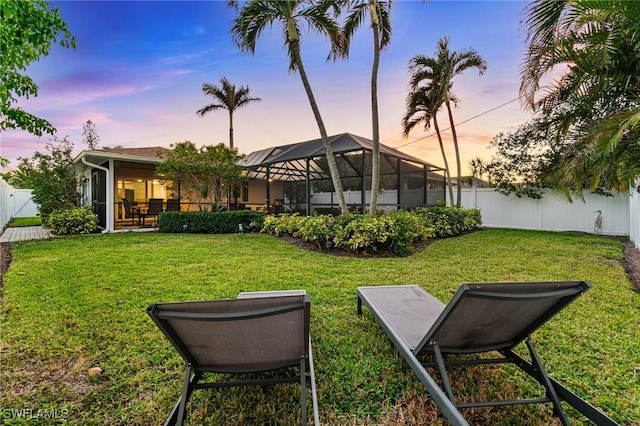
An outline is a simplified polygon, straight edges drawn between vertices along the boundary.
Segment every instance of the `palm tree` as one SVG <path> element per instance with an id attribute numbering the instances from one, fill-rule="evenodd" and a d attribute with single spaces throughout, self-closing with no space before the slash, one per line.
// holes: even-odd
<path id="1" fill-rule="evenodd" d="M 472 176 L 473 181 L 476 185 L 482 187 L 484 185 L 482 181 L 485 172 L 488 172 L 488 165 L 484 163 L 484 161 L 479 157 L 475 157 L 469 161 L 469 166 Z"/>
<path id="2" fill-rule="evenodd" d="M 371 191 L 370 214 L 376 216 L 378 199 L 380 175 L 380 146 L 378 100 L 377 95 L 377 83 L 380 53 L 391 41 L 391 26 L 390 17 L 391 1 L 369 0 L 357 0 L 351 4 L 351 9 L 344 25 L 345 47 L 345 54 L 348 54 L 349 42 L 357 29 L 364 21 L 366 16 L 369 16 L 373 35 L 374 56 L 371 75 L 371 97 L 372 119 L 372 176 Z"/>
<path id="3" fill-rule="evenodd" d="M 241 50 L 254 53 L 257 40 L 264 29 L 278 22 L 282 27 L 285 43 L 287 47 L 290 64 L 289 70 L 299 72 L 304 87 L 320 132 L 321 138 L 326 154 L 329 170 L 342 214 L 349 214 L 334 154 L 314 95 L 302 61 L 300 45 L 300 37 L 302 30 L 302 25 L 306 24 L 308 28 L 329 37 L 332 48 L 329 57 L 336 57 L 340 55 L 340 33 L 338 23 L 330 17 L 328 12 L 331 7 L 337 12 L 341 2 L 335 1 L 309 2 L 304 0 L 251 0 L 243 5 L 234 21 L 231 31 L 235 42 Z"/>
<path id="4" fill-rule="evenodd" d="M 229 149 L 234 150 L 233 132 L 233 113 L 239 108 L 253 102 L 261 101 L 261 99 L 249 96 L 250 89 L 246 86 L 241 86 L 236 90 L 235 84 L 230 83 L 227 78 L 223 76 L 220 80 L 220 87 L 209 83 L 203 83 L 202 90 L 204 94 L 212 96 L 217 102 L 211 103 L 200 109 L 196 113 L 202 116 L 211 111 L 222 109 L 227 109 L 229 116 Z"/>
<path id="5" fill-rule="evenodd" d="M 422 55 L 417 55 L 410 60 L 410 69 L 414 71 L 411 80 L 411 84 L 414 89 L 423 84 L 436 84 L 439 89 L 439 93 L 447 109 L 456 157 L 457 171 L 457 206 L 461 206 L 461 163 L 457 135 L 452 112 L 452 103 L 456 104 L 452 90 L 454 77 L 468 69 L 477 68 L 481 76 L 487 69 L 486 62 L 475 49 L 468 49 L 451 52 L 449 48 L 449 37 L 444 37 L 439 39 L 434 58 Z"/>
<path id="6" fill-rule="evenodd" d="M 595 190 L 600 187 L 616 190 L 627 190 L 640 175 L 637 125 L 640 121 L 640 3 L 616 0 L 601 2 L 581 0 L 567 0 L 552 2 L 537 0 L 529 4 L 525 21 L 528 47 L 521 71 L 520 93 L 527 107 L 539 113 L 562 112 L 563 124 L 562 133 L 558 135 L 569 147 L 560 166 L 553 177 L 558 188 L 571 199 L 569 192 L 581 195 L 585 187 Z M 555 75 L 553 81 L 542 88 L 542 82 L 548 82 L 551 74 Z"/>
<path id="7" fill-rule="evenodd" d="M 418 124 L 422 122 L 424 125 L 424 130 L 429 130 L 432 121 L 437 136 L 445 168 L 445 176 L 449 193 L 449 200 L 453 206 L 453 193 L 450 168 L 448 162 L 444 147 L 441 133 L 437 119 L 437 113 L 440 109 L 443 102 L 437 90 L 434 91 L 432 86 L 422 86 L 412 91 L 408 94 L 406 102 L 407 108 L 406 112 L 402 120 L 403 132 L 403 136 L 407 137 L 412 129 Z"/>

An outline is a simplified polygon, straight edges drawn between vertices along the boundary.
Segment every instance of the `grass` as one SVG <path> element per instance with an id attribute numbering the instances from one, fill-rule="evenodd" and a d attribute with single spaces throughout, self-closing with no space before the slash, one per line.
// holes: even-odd
<path id="1" fill-rule="evenodd" d="M 638 343 L 640 299 L 621 265 L 622 243 L 614 239 L 575 234 L 492 229 L 434 242 L 421 252 L 406 258 L 347 258 L 306 251 L 267 235 L 251 234 L 221 235 L 128 234 L 94 235 L 13 244 L 13 261 L 5 276 L 0 321 L 0 414 L 6 422 L 12 409 L 55 410 L 73 424 L 159 424 L 165 420 L 181 389 L 183 369 L 181 358 L 144 312 L 150 302 L 234 298 L 241 291 L 304 289 L 312 296 L 311 323 L 321 419 L 327 425 L 445 424 L 432 401 L 368 311 L 357 317 L 355 291 L 360 285 L 418 284 L 441 300 L 448 301 L 461 282 L 552 280 L 589 280 L 594 287 L 532 336 L 551 376 L 623 424 L 640 424 L 640 347 Z M 189 407 L 189 424 L 297 424 L 299 417 L 297 388 L 288 385 L 257 389 L 234 389 L 194 392 Z M 521 388 L 531 395 L 532 383 L 501 366 L 474 372 L 460 369 L 453 379 L 456 387 L 471 395 L 505 396 Z M 547 406 L 465 410 L 466 417 L 474 424 L 544 425 L 556 422 Z M 104 374 L 91 378 L 86 371 L 95 365 L 104 368 Z M 574 424 L 587 422 L 571 411 Z"/>
<path id="2" fill-rule="evenodd" d="M 41 217 L 37 216 L 38 217 L 31 217 L 13 218 L 8 226 L 11 227 L 19 227 L 38 226 L 42 225 L 42 221 Z"/>

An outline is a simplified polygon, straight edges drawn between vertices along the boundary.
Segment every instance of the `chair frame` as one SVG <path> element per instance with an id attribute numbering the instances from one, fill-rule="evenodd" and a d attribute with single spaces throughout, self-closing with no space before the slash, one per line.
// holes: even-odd
<path id="1" fill-rule="evenodd" d="M 301 415 L 302 425 L 307 425 L 307 400 L 306 393 L 308 378 L 315 390 L 309 332 L 310 312 L 310 295 L 303 294 L 301 303 L 292 302 L 271 308 L 229 313 L 202 313 L 161 310 L 163 304 L 151 304 L 147 309 L 147 313 L 177 350 L 186 362 L 185 373 L 181 395 L 171 412 L 164 426 L 176 425 L 182 425 L 186 417 L 186 406 L 193 390 L 198 389 L 214 389 L 244 386 L 263 386 L 286 383 L 299 383 L 301 387 Z M 201 382 L 205 373 L 214 372 L 220 372 L 232 374 L 221 370 L 209 369 L 199 365 L 189 349 L 168 322 L 169 318 L 211 322 L 261 318 L 304 309 L 305 356 L 301 357 L 297 363 L 271 369 L 266 369 L 258 371 L 277 371 L 294 367 L 298 367 L 299 374 L 293 376 L 288 374 L 277 377 L 219 381 L 215 382 Z M 251 373 L 255 370 L 247 370 L 236 374 Z M 314 394 L 314 414 L 316 411 Z M 238 299 L 226 299 L 232 301 Z"/>
<path id="2" fill-rule="evenodd" d="M 376 320 L 382 327 L 431 396 L 447 419 L 454 425 L 468 425 L 460 410 L 475 407 L 486 407 L 507 405 L 552 403 L 554 411 L 564 426 L 570 424 L 561 404 L 563 400 L 598 425 L 617 425 L 617 423 L 571 391 L 549 377 L 536 350 L 530 335 L 534 331 L 590 287 L 591 283 L 583 282 L 541 283 L 539 284 L 576 284 L 569 288 L 525 294 L 483 291 L 480 284 L 463 284 L 449 303 L 442 310 L 435 321 L 415 348 L 410 348 L 391 322 L 377 308 L 367 291 L 377 287 L 360 287 L 357 291 L 357 312 L 362 315 L 362 303 L 366 305 Z M 510 341 L 494 342 L 486 346 L 478 347 L 441 347 L 438 342 L 438 333 L 451 317 L 462 300 L 469 297 L 509 301 L 522 301 L 557 298 L 558 302 L 541 314 Z M 461 403 L 456 402 L 446 367 L 470 366 L 512 363 L 541 384 L 546 394 L 546 398 L 539 398 Z M 444 354 L 477 354 L 496 351 L 503 356 L 489 359 L 483 358 L 447 361 Z M 524 341 L 527 347 L 531 360 L 527 360 L 513 351 L 514 346 Z M 439 385 L 424 367 L 434 367 L 441 379 L 442 386 Z M 397 286 L 398 290 L 411 288 L 432 297 L 418 286 Z M 419 355 L 430 354 L 436 359 L 432 361 L 420 360 Z M 523 283 L 498 283 L 508 285 L 518 285 Z"/>

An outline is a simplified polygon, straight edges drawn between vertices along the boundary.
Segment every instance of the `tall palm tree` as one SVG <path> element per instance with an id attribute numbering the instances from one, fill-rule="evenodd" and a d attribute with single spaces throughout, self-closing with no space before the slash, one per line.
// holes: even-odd
<path id="1" fill-rule="evenodd" d="M 441 153 L 445 167 L 445 176 L 449 193 L 449 199 L 452 206 L 454 201 L 450 168 L 444 147 L 442 136 L 437 119 L 437 114 L 443 103 L 442 97 L 439 95 L 438 90 L 434 90 L 433 85 L 417 87 L 416 89 L 408 93 L 406 102 L 407 108 L 406 112 L 402 120 L 403 132 L 403 136 L 407 137 L 412 129 L 417 125 L 422 122 L 424 126 L 424 130 L 428 130 L 433 122 L 433 126 L 437 136 Z"/>
<path id="2" fill-rule="evenodd" d="M 344 25 L 345 47 L 345 54 L 348 54 L 349 42 L 352 38 L 356 30 L 369 15 L 373 36 L 374 55 L 371 76 L 372 137 L 372 176 L 371 191 L 370 214 L 376 216 L 378 199 L 380 175 L 380 150 L 379 119 L 377 89 L 377 84 L 380 55 L 381 50 L 390 44 L 391 36 L 391 24 L 390 17 L 391 1 L 371 0 L 356 0 L 351 3 L 349 12 Z"/>
<path id="3" fill-rule="evenodd" d="M 227 78 L 223 76 L 220 80 L 221 85 L 217 86 L 209 83 L 203 83 L 202 90 L 205 95 L 212 96 L 217 102 L 211 103 L 200 109 L 196 113 L 202 116 L 211 111 L 222 109 L 227 109 L 229 116 L 229 149 L 234 150 L 233 129 L 233 115 L 236 110 L 253 102 L 261 101 L 261 99 L 249 96 L 250 89 L 246 86 L 241 86 L 236 90 L 235 84 L 230 83 Z"/>
<path id="4" fill-rule="evenodd" d="M 449 37 L 439 38 L 437 49 L 433 58 L 423 55 L 417 55 L 410 60 L 410 69 L 414 71 L 411 80 L 411 84 L 414 89 L 423 84 L 436 83 L 447 111 L 456 155 L 457 175 L 457 206 L 461 206 L 461 164 L 457 134 L 452 112 L 452 102 L 455 106 L 454 96 L 452 92 L 453 78 L 471 68 L 477 68 L 481 76 L 487 69 L 486 62 L 475 49 L 467 49 L 451 52 L 449 48 Z"/>
<path id="5" fill-rule="evenodd" d="M 250 0 L 240 8 L 231 30 L 235 42 L 242 51 L 254 53 L 257 40 L 264 29 L 277 23 L 282 26 L 285 44 L 287 47 L 290 65 L 289 70 L 299 72 L 304 87 L 320 132 L 321 138 L 326 154 L 329 170 L 342 214 L 349 214 L 333 150 L 329 141 L 326 129 L 302 61 L 300 45 L 300 38 L 303 25 L 321 34 L 329 37 L 332 48 L 329 57 L 336 57 L 340 55 L 340 31 L 337 22 L 329 16 L 329 9 L 333 8 L 337 13 L 341 1 L 331 1 L 311 2 L 303 0 Z"/>

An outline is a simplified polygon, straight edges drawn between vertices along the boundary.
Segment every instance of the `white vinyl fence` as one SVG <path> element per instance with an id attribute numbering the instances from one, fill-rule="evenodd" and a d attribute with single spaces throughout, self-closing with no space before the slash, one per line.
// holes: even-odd
<path id="1" fill-rule="evenodd" d="M 630 199 L 630 225 L 629 234 L 630 240 L 634 242 L 635 246 L 640 249 L 640 179 L 636 183 L 635 189 L 632 189 Z"/>
<path id="2" fill-rule="evenodd" d="M 613 197 L 607 197 L 591 194 L 585 194 L 585 201 L 575 200 L 571 203 L 547 191 L 539 201 L 526 197 L 519 198 L 514 195 L 506 196 L 497 192 L 491 188 L 463 188 L 462 193 L 462 207 L 467 208 L 478 208 L 481 212 L 483 225 L 489 227 L 527 229 L 553 231 L 575 231 L 591 233 L 595 231 L 594 226 L 597 215 L 597 211 L 601 211 L 602 223 L 599 233 L 605 235 L 630 236 L 630 228 L 635 227 L 637 232 L 640 203 L 638 195 L 617 195 Z M 629 206 L 632 202 L 636 203 L 635 214 Z M 635 241 L 637 246 L 639 240 L 637 235 Z M 631 218 L 634 214 L 634 226 Z"/>
<path id="3" fill-rule="evenodd" d="M 4 229 L 12 218 L 27 217 L 34 217 L 39 214 L 38 207 L 31 199 L 32 191 L 27 189 L 15 189 L 8 184 L 0 177 L 0 230 Z"/>

